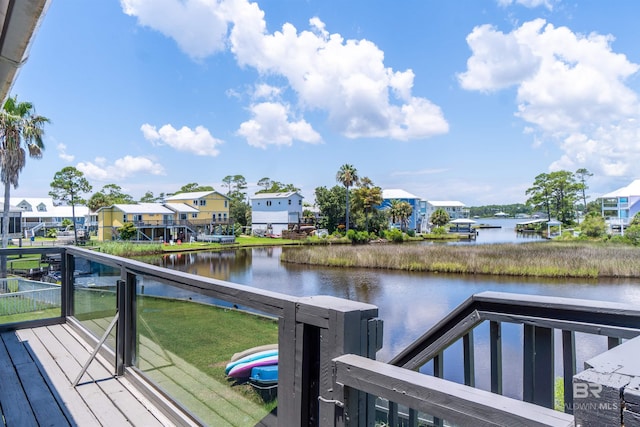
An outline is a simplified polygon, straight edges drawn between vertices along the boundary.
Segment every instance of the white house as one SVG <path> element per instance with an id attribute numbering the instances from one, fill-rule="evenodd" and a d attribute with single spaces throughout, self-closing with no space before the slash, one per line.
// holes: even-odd
<path id="1" fill-rule="evenodd" d="M 21 211 L 22 223 L 22 229 L 25 233 L 30 234 L 41 232 L 48 228 L 58 228 L 62 226 L 63 220 L 67 219 L 73 222 L 73 214 L 71 206 L 56 206 L 51 198 L 12 198 L 10 200 L 10 204 Z M 85 206 L 77 205 L 75 208 L 75 220 L 78 228 L 83 228 L 89 214 L 89 209 Z"/>
<path id="2" fill-rule="evenodd" d="M 443 209 L 449 216 L 451 220 L 462 219 L 469 218 L 469 210 L 464 203 L 457 201 L 427 201 L 426 211 L 426 215 L 427 221 L 432 215 L 435 211 L 439 209 Z"/>
<path id="3" fill-rule="evenodd" d="M 261 230 L 269 234 L 280 235 L 283 230 L 287 230 L 289 224 L 298 224 L 302 218 L 303 210 L 303 196 L 296 192 L 285 192 L 281 193 L 260 193 L 256 194 L 251 198 L 252 216 L 252 228 L 254 232 Z"/>
<path id="4" fill-rule="evenodd" d="M 611 192 L 603 195 L 598 198 L 601 203 L 601 213 L 611 227 L 627 227 L 633 218 L 640 210 L 640 178 L 632 182 L 628 185 Z"/>

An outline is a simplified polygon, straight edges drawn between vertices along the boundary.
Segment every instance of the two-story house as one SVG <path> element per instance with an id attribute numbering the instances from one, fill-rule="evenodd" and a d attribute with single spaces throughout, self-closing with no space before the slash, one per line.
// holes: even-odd
<path id="1" fill-rule="evenodd" d="M 189 222 L 200 229 L 210 228 L 219 225 L 226 225 L 230 222 L 229 213 L 230 198 L 216 191 L 202 191 L 200 192 L 192 192 L 180 193 L 170 196 L 165 199 L 165 205 L 177 203 L 183 203 L 197 209 L 197 213 L 190 214 Z"/>
<path id="2" fill-rule="evenodd" d="M 407 230 L 419 231 L 421 226 L 420 198 L 402 189 L 384 189 L 382 193 L 383 200 L 381 205 L 377 206 L 377 209 L 390 209 L 393 200 L 397 200 L 402 202 L 406 202 L 412 207 L 412 213 L 406 222 Z M 400 223 L 396 223 L 391 226 L 402 228 Z"/>
<path id="3" fill-rule="evenodd" d="M 264 233 L 276 235 L 281 235 L 283 230 L 288 230 L 289 224 L 299 224 L 302 219 L 303 209 L 303 196 L 297 192 L 283 192 L 281 193 L 260 193 L 256 194 L 251 198 L 252 216 L 252 228 L 255 234 L 258 229 Z"/>

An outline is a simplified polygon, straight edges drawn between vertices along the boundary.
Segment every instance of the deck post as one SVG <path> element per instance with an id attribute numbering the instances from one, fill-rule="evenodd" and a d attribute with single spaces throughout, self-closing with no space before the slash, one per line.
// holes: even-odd
<path id="1" fill-rule="evenodd" d="M 523 400 L 532 403 L 552 409 L 554 406 L 554 355 L 553 329 L 549 328 L 540 327 L 524 324 L 523 372 Z"/>
<path id="2" fill-rule="evenodd" d="M 490 360 L 491 392 L 498 394 L 502 394 L 503 387 L 502 382 L 502 352 L 501 329 L 501 323 L 494 321 L 490 321 Z"/>
<path id="3" fill-rule="evenodd" d="M 352 426 L 366 425 L 368 417 L 373 421 L 374 413 L 374 399 L 356 390 L 344 387 L 334 382 L 333 359 L 344 354 L 354 354 L 374 359 L 376 351 L 381 348 L 382 322 L 377 319 L 378 309 L 373 305 L 326 296 L 316 296 L 299 299 L 296 305 L 295 316 L 295 325 L 288 324 L 286 318 L 280 328 L 280 350 L 287 359 L 280 359 L 279 381 L 285 381 L 278 389 L 279 396 L 278 421 L 282 425 L 341 426 L 348 424 Z M 281 386 L 287 393 L 284 399 L 280 396 Z M 280 407 L 287 400 L 285 408 Z M 283 410 L 286 418 L 282 418 Z M 291 361 L 291 365 L 284 361 Z M 294 378 L 287 378 L 293 374 Z"/>

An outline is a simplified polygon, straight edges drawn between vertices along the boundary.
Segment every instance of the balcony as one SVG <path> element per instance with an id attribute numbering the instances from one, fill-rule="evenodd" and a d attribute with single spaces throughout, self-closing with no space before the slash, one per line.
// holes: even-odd
<path id="1" fill-rule="evenodd" d="M 376 306 L 327 296 L 299 298 L 166 269 L 75 247 L 50 248 L 6 249 L 0 255 L 58 254 L 60 261 L 60 285 L 30 284 L 22 279 L 4 279 L 0 294 L 0 408 L 7 425 L 226 425 L 340 426 L 348 425 L 443 426 L 447 425 L 566 426 L 630 425 L 638 418 L 640 373 L 634 360 L 640 351 L 640 310 L 630 305 L 490 292 L 475 294 L 388 363 L 374 360 L 382 341 L 382 325 Z M 249 334 L 243 325 L 266 322 L 265 341 L 277 340 L 279 349 L 278 408 L 263 405 L 247 393 L 246 385 L 229 382 L 221 372 L 227 358 L 214 359 L 222 346 L 228 346 L 231 354 Z M 521 398 L 503 396 L 503 382 L 515 380 L 513 373 L 503 372 L 501 336 L 508 328 L 520 328 L 523 335 L 520 351 L 523 365 Z M 576 366 L 576 349 L 585 335 L 606 337 L 610 350 L 587 361 L 583 370 Z M 444 363 L 455 363 L 460 358 L 464 385 L 443 378 Z M 475 371 L 477 355 L 485 351 L 489 358 L 488 372 Z M 476 378 L 487 374 L 491 390 L 476 388 Z M 556 411 L 559 383 L 563 385 L 561 409 Z M 560 381 L 553 363 L 561 360 Z M 555 337 L 562 343 L 556 352 Z M 482 341 L 483 327 L 488 338 Z"/>

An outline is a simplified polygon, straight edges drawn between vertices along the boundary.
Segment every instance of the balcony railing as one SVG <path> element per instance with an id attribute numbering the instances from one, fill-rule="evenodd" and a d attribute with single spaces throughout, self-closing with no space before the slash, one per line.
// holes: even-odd
<path id="1" fill-rule="evenodd" d="M 93 346 L 100 344 L 99 353 L 113 364 L 115 373 L 129 377 L 146 397 L 162 405 L 159 396 L 171 398 L 183 411 L 178 415 L 163 405 L 165 413 L 179 425 L 186 419 L 202 425 L 253 425 L 274 416 L 265 408 L 236 391 L 237 387 L 216 377 L 221 360 L 212 360 L 215 350 L 203 357 L 202 349 L 218 349 L 252 333 L 237 329 L 240 315 L 274 323 L 273 337 L 279 344 L 277 425 L 341 426 L 346 425 L 507 425 L 619 425 L 637 415 L 633 384 L 639 383 L 633 368 L 634 358 L 640 351 L 640 311 L 629 305 L 489 292 L 474 295 L 387 364 L 373 360 L 382 343 L 382 324 L 376 306 L 322 295 L 300 298 L 180 272 L 75 247 L 1 250 L 0 255 L 60 254 L 61 285 L 54 290 L 58 295 L 39 306 L 27 320 L 0 306 L 0 331 L 60 323 L 71 325 Z M 502 333 L 504 324 L 522 325 L 522 400 L 501 395 L 504 380 L 515 381 L 502 362 Z M 580 373 L 576 366 L 577 333 L 607 336 L 610 350 L 591 360 Z M 445 357 L 460 347 L 464 385 L 443 378 Z M 476 355 L 486 343 L 489 350 L 489 391 L 475 388 L 475 379 L 485 373 L 474 370 Z M 563 411 L 553 410 L 556 387 L 554 362 L 559 358 L 562 364 Z M 16 279 L 9 279 L 4 294 L 18 293 L 23 302 L 44 301 L 35 294 L 19 294 Z M 474 333 L 487 324 L 489 340 L 474 342 Z M 554 335 L 559 334 L 563 350 L 554 352 Z M 220 320 L 207 321 L 214 311 Z"/>

